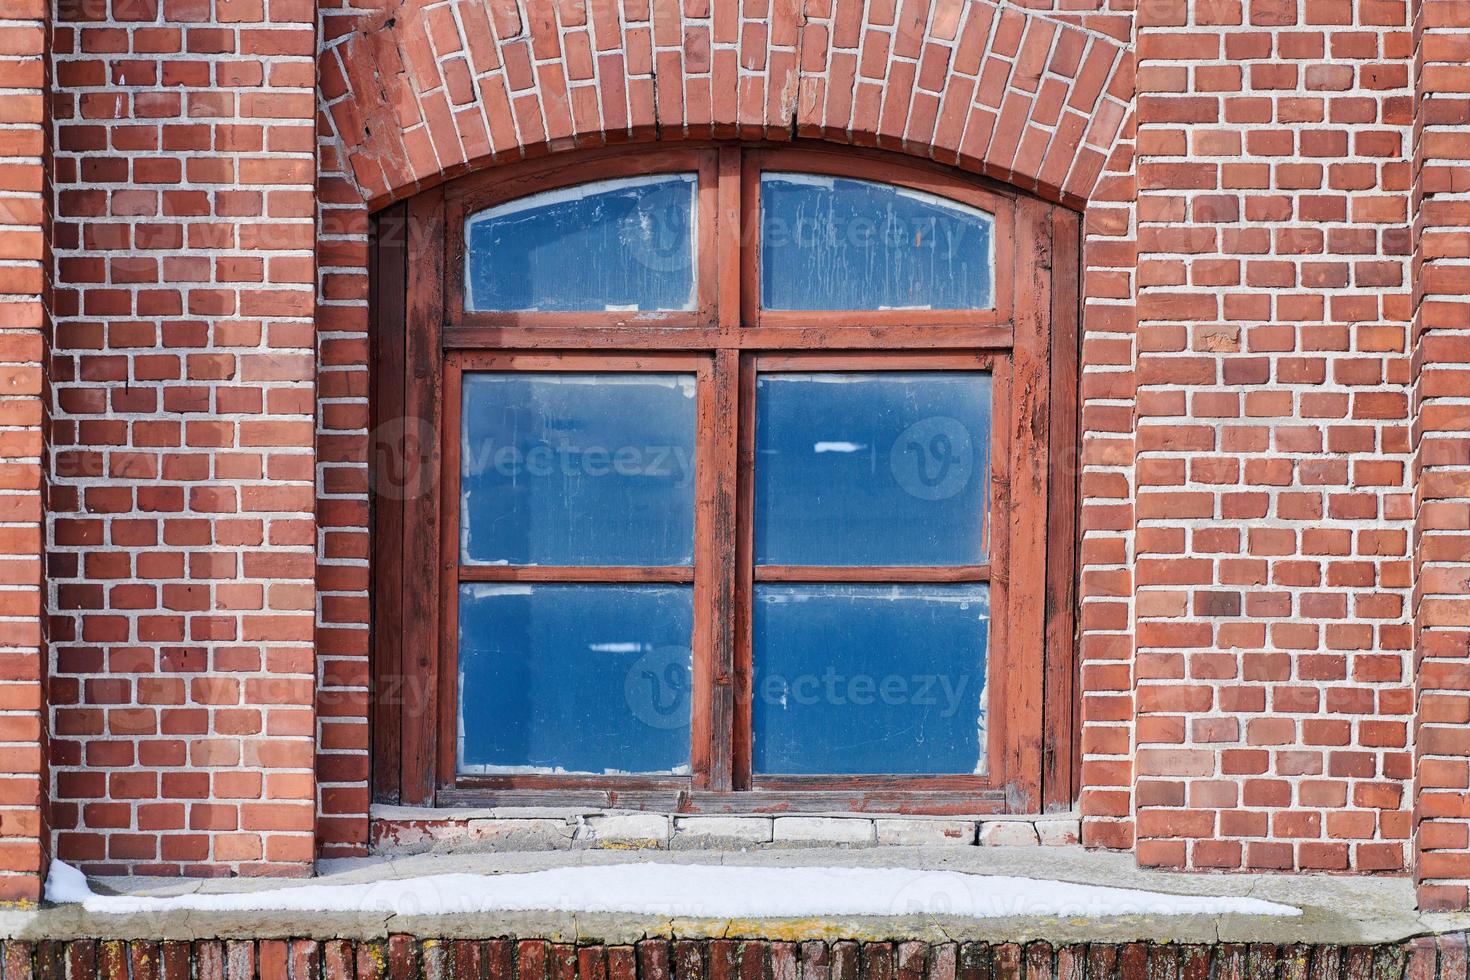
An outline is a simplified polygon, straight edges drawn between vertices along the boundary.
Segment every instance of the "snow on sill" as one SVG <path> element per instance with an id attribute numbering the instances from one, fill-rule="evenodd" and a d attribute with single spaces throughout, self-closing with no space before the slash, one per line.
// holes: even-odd
<path id="1" fill-rule="evenodd" d="M 80 904 L 88 913 L 127 914 L 178 911 L 227 912 L 247 911 L 338 912 L 409 915 L 433 915 L 520 911 L 605 912 L 693 918 L 786 918 L 790 917 L 936 915 L 981 919 L 1021 916 L 1048 916 L 1097 919 L 1131 915 L 1182 916 L 1246 915 L 1292 917 L 1302 914 L 1296 907 L 1250 898 L 1182 895 L 1018 877 L 897 868 L 782 867 L 683 865 L 650 863 L 568 867 L 522 873 L 486 875 L 456 873 L 381 880 L 369 885 L 289 885 L 246 892 L 189 894 L 165 897 L 97 895 L 78 869 L 53 860 L 45 891 L 48 902 Z"/>

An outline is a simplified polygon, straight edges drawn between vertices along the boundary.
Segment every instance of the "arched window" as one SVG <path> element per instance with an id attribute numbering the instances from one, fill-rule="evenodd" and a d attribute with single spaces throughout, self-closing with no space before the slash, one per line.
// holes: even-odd
<path id="1" fill-rule="evenodd" d="M 1073 797 L 1072 680 L 1077 231 L 1075 214 L 939 169 L 847 149 L 694 146 L 540 161 L 468 177 L 379 215 L 375 245 L 374 528 L 375 795 L 409 803 L 591 802 L 695 811 L 862 809 L 944 812 L 1035 811 Z"/>

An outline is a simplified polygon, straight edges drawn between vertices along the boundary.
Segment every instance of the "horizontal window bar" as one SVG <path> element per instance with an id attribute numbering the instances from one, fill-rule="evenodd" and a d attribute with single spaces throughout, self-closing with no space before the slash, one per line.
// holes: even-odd
<path id="1" fill-rule="evenodd" d="M 481 350 L 464 352 L 457 355 L 462 369 L 468 372 L 484 371 L 549 373 L 672 372 L 695 372 L 708 357 L 690 354 L 659 352 L 635 354 L 546 353 Z"/>
<path id="2" fill-rule="evenodd" d="M 990 578 L 990 564 L 954 566 L 808 566 L 784 565 L 758 565 L 753 568 L 755 581 L 764 582 L 809 582 L 814 583 L 839 582 L 902 583 L 909 582 L 932 583 L 988 582 Z"/>
<path id="3" fill-rule="evenodd" d="M 755 355 L 755 367 L 758 372 L 800 373 L 807 372 L 960 371 L 989 371 L 993 369 L 997 354 L 987 351 L 891 351 L 874 353 L 862 352 L 785 351 L 777 353 L 762 353 Z"/>
<path id="4" fill-rule="evenodd" d="M 442 332 L 442 346 L 447 350 L 522 348 L 561 351 L 568 348 L 667 351 L 700 351 L 726 348 L 746 350 L 1006 350 L 1014 347 L 1014 334 L 1010 322 L 988 325 L 921 324 L 903 330 L 880 324 L 856 325 L 850 314 L 823 314 L 824 322 L 810 325 L 745 327 L 724 334 L 714 327 L 631 324 L 623 325 L 566 325 L 562 324 L 493 326 L 468 322 L 463 325 L 446 324 Z"/>
<path id="5" fill-rule="evenodd" d="M 650 788 L 640 781 L 628 779 L 599 781 L 567 779 L 554 786 L 549 778 L 533 786 L 495 787 L 478 780 L 461 778 L 456 787 L 438 790 L 435 801 L 442 806 L 576 806 L 611 807 L 691 814 L 768 814 L 776 816 L 810 813 L 854 812 L 858 816 L 917 813 L 927 815 L 950 814 L 966 815 L 1006 813 L 1007 803 L 1004 790 L 971 786 L 964 788 L 938 788 L 933 781 L 905 777 L 903 782 L 915 784 L 912 788 L 876 785 L 876 780 L 852 781 L 846 788 L 818 790 L 791 786 L 781 789 L 758 789 L 727 792 L 692 790 L 673 787 Z M 957 786 L 953 776 L 944 785 Z"/>
<path id="6" fill-rule="evenodd" d="M 689 566 L 522 566 L 500 565 L 460 565 L 458 579 L 462 582 L 554 582 L 691 583 L 694 579 L 694 569 Z"/>

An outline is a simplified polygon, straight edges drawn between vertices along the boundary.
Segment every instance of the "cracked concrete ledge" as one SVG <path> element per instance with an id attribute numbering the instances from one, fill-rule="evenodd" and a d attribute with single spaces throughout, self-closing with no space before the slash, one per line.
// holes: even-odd
<path id="1" fill-rule="evenodd" d="M 1184 894 L 1250 896 L 1303 908 L 1301 917 L 1131 915 L 1098 920 L 1049 916 L 972 919 L 926 913 L 879 917 L 819 917 L 796 919 L 684 919 L 630 914 L 547 912 L 398 915 L 379 913 L 206 913 L 186 911 L 118 916 L 88 914 L 78 906 L 0 910 L 0 936 L 20 940 L 85 938 L 154 939 L 298 938 L 311 939 L 377 939 L 396 934 L 447 939 L 506 937 L 546 939 L 557 942 L 624 944 L 647 938 L 825 939 L 1083 943 L 1161 942 L 1206 944 L 1228 942 L 1350 945 L 1396 943 L 1415 936 L 1470 928 L 1470 915 L 1421 915 L 1415 910 L 1413 884 L 1406 878 L 1305 875 L 1225 875 L 1180 873 L 1136 868 L 1130 856 L 1068 847 L 887 847 L 856 849 L 649 851 L 590 850 L 423 855 L 323 861 L 316 879 L 232 879 L 196 880 L 123 878 L 94 880 L 96 890 L 143 895 L 244 891 L 315 883 L 361 885 L 367 906 L 375 889 L 393 889 L 395 880 L 445 872 L 496 874 L 587 864 L 662 862 L 797 866 L 901 867 L 1012 875 Z"/>

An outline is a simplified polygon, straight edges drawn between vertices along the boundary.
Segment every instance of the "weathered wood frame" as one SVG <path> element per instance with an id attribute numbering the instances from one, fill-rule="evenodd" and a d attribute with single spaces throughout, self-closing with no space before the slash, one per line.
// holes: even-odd
<path id="1" fill-rule="evenodd" d="M 1079 792 L 1075 647 L 1079 226 L 1075 213 L 939 167 L 860 150 L 799 146 L 684 144 L 646 151 L 603 151 L 509 166 L 463 178 L 379 213 L 372 248 L 372 343 L 373 779 L 375 800 L 418 805 L 484 803 L 598 805 L 709 812 L 836 810 L 948 813 L 1033 812 L 1068 807 Z M 803 369 L 992 371 L 994 382 L 991 562 L 966 568 L 810 569 L 754 567 L 751 558 L 753 395 L 757 371 Z M 988 581 L 992 588 L 990 773 L 986 776 L 770 777 L 750 770 L 750 605 L 755 580 Z M 457 548 L 459 380 L 463 370 L 681 371 L 697 377 L 696 543 L 694 568 L 461 568 Z M 692 582 L 695 595 L 691 774 L 686 777 L 455 776 L 457 584 L 470 580 Z M 814 172 L 901 184 L 981 208 L 995 215 L 995 304 L 993 310 L 794 313 L 758 309 L 758 176 L 763 169 Z M 487 313 L 463 310 L 464 217 L 505 200 L 587 181 L 658 172 L 698 173 L 697 309 L 669 314 Z"/>

